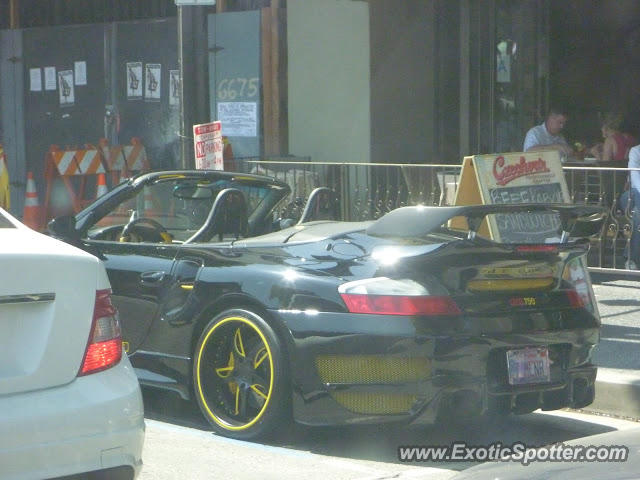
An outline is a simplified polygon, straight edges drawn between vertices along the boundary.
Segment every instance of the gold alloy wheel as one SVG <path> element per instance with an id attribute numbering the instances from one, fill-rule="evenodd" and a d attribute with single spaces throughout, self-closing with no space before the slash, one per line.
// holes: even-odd
<path id="1" fill-rule="evenodd" d="M 270 344 L 258 323 L 244 316 L 234 315 L 223 317 L 205 330 L 196 351 L 195 366 L 195 387 L 199 402 L 205 414 L 222 429 L 230 432 L 247 430 L 256 424 L 265 414 L 270 405 L 274 389 L 274 361 Z"/>

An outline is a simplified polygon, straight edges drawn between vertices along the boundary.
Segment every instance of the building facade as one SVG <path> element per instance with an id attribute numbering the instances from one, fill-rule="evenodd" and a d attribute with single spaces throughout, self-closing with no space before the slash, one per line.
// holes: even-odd
<path id="1" fill-rule="evenodd" d="M 219 0 L 215 6 L 175 6 L 173 0 L 0 0 L 0 141 L 6 150 L 12 185 L 12 211 L 21 214 L 27 171 L 33 171 L 41 198 L 47 189 L 46 157 L 53 144 L 63 149 L 99 144 L 103 138 L 110 145 L 129 145 L 135 137 L 146 147 L 150 169 L 192 166 L 191 125 L 219 119 L 237 158 L 303 158 L 321 162 L 424 163 L 457 164 L 464 155 L 521 150 L 526 129 L 541 122 L 550 103 L 562 103 L 571 113 L 565 134 L 572 141 L 589 143 L 599 138 L 599 115 L 611 109 L 626 114 L 634 129 L 640 116 L 640 90 L 634 86 L 640 65 L 640 4 L 633 0 L 554 1 L 541 0 Z"/>

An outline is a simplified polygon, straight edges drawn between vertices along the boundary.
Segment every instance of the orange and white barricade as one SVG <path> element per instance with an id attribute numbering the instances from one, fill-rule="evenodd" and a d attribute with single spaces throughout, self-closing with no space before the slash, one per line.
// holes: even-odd
<path id="1" fill-rule="evenodd" d="M 102 137 L 99 142 L 99 147 L 101 150 L 105 163 L 105 168 L 110 175 L 111 186 L 119 184 L 121 178 L 131 176 L 129 175 L 125 153 L 122 145 L 109 145 L 108 140 Z"/>
<path id="2" fill-rule="evenodd" d="M 44 208 L 48 219 L 53 207 L 54 215 L 65 213 L 76 213 L 96 198 L 86 198 L 86 183 L 89 178 L 96 180 L 97 175 L 106 173 L 101 149 L 88 145 L 84 148 L 68 149 L 63 150 L 53 144 L 45 157 L 45 172 L 46 190 Z M 52 205 L 52 194 L 54 190 L 54 181 L 61 179 L 66 188 L 73 212 L 69 212 L 66 205 L 62 205 L 62 209 L 67 211 L 60 211 L 59 194 L 55 198 L 57 205 Z"/>
<path id="3" fill-rule="evenodd" d="M 139 138 L 135 137 L 131 139 L 131 145 L 123 145 L 123 148 L 127 163 L 127 170 L 130 175 L 136 174 L 142 172 L 150 171 L 150 165 L 145 148 Z"/>
<path id="4" fill-rule="evenodd" d="M 105 168 L 111 175 L 111 181 L 112 185 L 118 184 L 122 178 L 128 178 L 138 173 L 145 172 L 150 170 L 149 160 L 147 156 L 146 149 L 138 137 L 133 137 L 130 145 L 109 145 L 108 140 L 103 138 L 99 142 L 101 151 L 105 160 Z"/>
<path id="5" fill-rule="evenodd" d="M 158 217 L 159 213 L 159 209 L 157 207 L 155 203 L 154 198 L 149 188 L 145 186 L 144 189 L 144 211 L 143 216 L 146 218 L 154 218 Z"/>

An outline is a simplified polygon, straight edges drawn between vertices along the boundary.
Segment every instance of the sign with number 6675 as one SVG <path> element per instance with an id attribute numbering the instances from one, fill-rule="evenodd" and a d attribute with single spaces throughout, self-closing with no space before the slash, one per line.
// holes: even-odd
<path id="1" fill-rule="evenodd" d="M 218 82 L 217 89 L 217 101 L 240 100 L 256 97 L 258 95 L 259 81 L 258 77 L 249 78 L 238 77 L 234 78 L 225 78 Z"/>

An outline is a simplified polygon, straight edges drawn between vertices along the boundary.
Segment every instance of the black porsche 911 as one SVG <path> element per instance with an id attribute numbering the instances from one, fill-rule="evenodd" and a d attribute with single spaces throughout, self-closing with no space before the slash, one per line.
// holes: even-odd
<path id="1" fill-rule="evenodd" d="M 598 213 L 597 208 L 566 205 L 519 205 L 399 208 L 374 221 L 348 222 L 315 219 L 322 210 L 312 194 L 301 222 L 275 218 L 274 213 L 289 192 L 288 185 L 267 177 L 211 171 L 173 171 L 142 174 L 120 185 L 74 217 L 61 217 L 51 222 L 50 232 L 97 255 L 106 264 L 123 330 L 124 347 L 143 385 L 164 388 L 198 401 L 201 411 L 217 432 L 230 437 L 248 439 L 264 435 L 291 419 L 309 426 L 383 422 L 431 423 L 440 419 L 481 417 L 488 413 L 526 413 L 534 410 L 585 406 L 593 401 L 596 370 L 589 358 L 599 339 L 600 321 L 584 259 L 589 241 L 568 235 L 578 220 Z M 558 237 L 534 244 L 497 243 L 477 233 L 486 216 L 537 213 L 557 216 Z M 457 217 L 465 220 L 467 229 L 453 228 L 450 220 Z"/>

